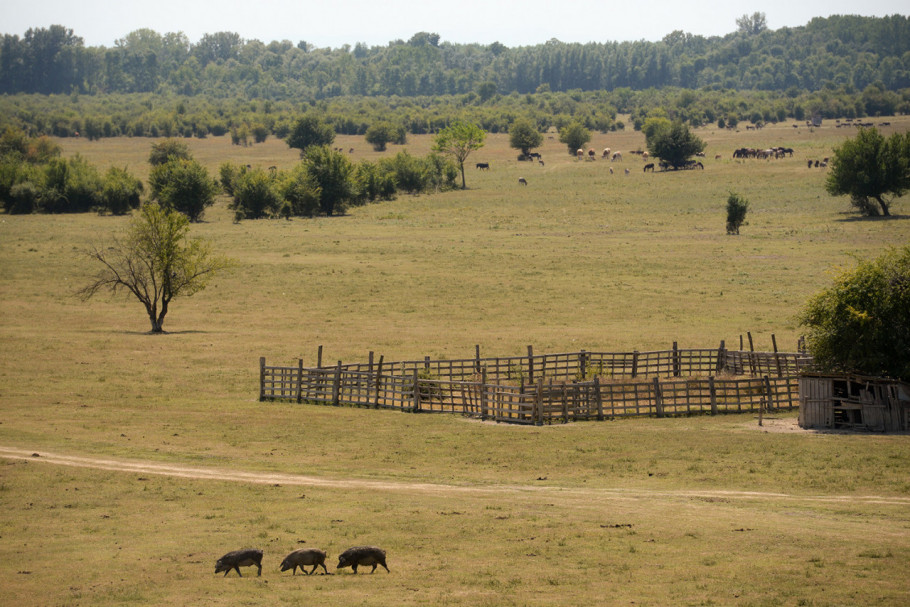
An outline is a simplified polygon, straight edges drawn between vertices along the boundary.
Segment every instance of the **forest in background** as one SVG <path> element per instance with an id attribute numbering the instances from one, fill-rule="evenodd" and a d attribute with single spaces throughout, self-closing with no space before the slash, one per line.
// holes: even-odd
<path id="1" fill-rule="evenodd" d="M 116 41 L 114 47 L 87 47 L 72 30 L 59 25 L 28 30 L 23 36 L 4 34 L 0 47 L 0 128 L 13 125 L 33 135 L 108 137 L 115 136 L 197 136 L 236 134 L 239 143 L 253 142 L 265 135 L 286 136 L 294 115 L 316 109 L 341 134 L 363 134 L 376 119 L 392 121 L 413 134 L 435 132 L 457 118 L 473 121 L 489 132 L 504 132 L 517 117 L 530 118 L 542 130 L 577 120 L 600 132 L 625 127 L 616 114 L 629 114 L 635 128 L 648 116 L 662 115 L 696 125 L 720 122 L 728 126 L 746 120 L 757 123 L 820 117 L 856 117 L 910 113 L 910 18 L 895 14 L 888 17 L 836 16 L 812 19 L 806 26 L 769 30 L 762 20 L 744 19 L 738 30 L 721 37 L 703 37 L 676 30 L 657 42 L 564 43 L 554 39 L 538 45 L 509 48 L 501 44 L 453 44 L 425 31 L 383 46 L 356 45 L 318 49 L 305 42 L 245 40 L 232 31 L 207 34 L 194 44 L 183 34 L 139 29 Z"/>

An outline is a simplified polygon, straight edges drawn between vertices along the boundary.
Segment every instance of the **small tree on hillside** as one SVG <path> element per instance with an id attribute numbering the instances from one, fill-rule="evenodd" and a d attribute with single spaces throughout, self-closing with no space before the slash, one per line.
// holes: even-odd
<path id="1" fill-rule="evenodd" d="M 586 144 L 591 140 L 591 132 L 581 123 L 575 120 L 559 132 L 559 141 L 567 145 L 568 153 L 574 156 L 578 149 L 583 149 Z"/>
<path id="2" fill-rule="evenodd" d="M 184 213 L 191 221 L 196 222 L 202 219 L 205 209 L 213 204 L 219 188 L 217 184 L 209 175 L 206 169 L 201 164 L 194 160 L 172 158 L 165 163 L 155 166 L 150 173 L 149 182 L 152 199 L 158 201 L 162 206 Z"/>
<path id="3" fill-rule="evenodd" d="M 670 165 L 675 169 L 685 166 L 694 155 L 703 151 L 706 145 L 702 140 L 692 133 L 686 124 L 676 121 L 668 127 L 655 129 L 651 136 L 646 138 L 647 147 L 652 157 L 658 158 Z"/>
<path id="4" fill-rule="evenodd" d="M 848 140 L 835 149 L 825 184 L 826 191 L 832 196 L 849 195 L 852 203 L 864 215 L 873 216 L 879 214 L 879 207 L 882 215 L 888 216 L 893 198 L 900 197 L 910 188 L 910 133 L 901 134 L 897 133 L 886 139 L 874 128 L 860 130 L 856 137 Z"/>
<path id="5" fill-rule="evenodd" d="M 512 124 L 509 129 L 509 137 L 510 147 L 521 151 L 522 156 L 527 157 L 531 149 L 541 146 L 543 140 L 543 136 L 531 122 L 526 118 L 518 118 Z"/>
<path id="6" fill-rule="evenodd" d="M 731 192 L 728 197 L 727 202 L 727 217 L 726 226 L 727 234 L 734 235 L 739 235 L 739 228 L 743 225 L 748 208 L 748 201 L 735 192 Z"/>
<path id="7" fill-rule="evenodd" d="M 125 214 L 140 206 L 143 184 L 140 180 L 129 173 L 126 168 L 110 167 L 105 175 L 99 202 L 99 210 L 109 212 L 115 215 Z"/>
<path id="8" fill-rule="evenodd" d="M 899 249 L 891 249 L 876 259 L 859 262 L 854 269 L 845 271 L 835 279 L 834 284 L 809 300 L 799 319 L 801 324 L 808 327 L 807 344 L 819 367 L 828 371 L 859 373 L 869 375 L 882 375 L 910 380 L 910 245 Z"/>
<path id="9" fill-rule="evenodd" d="M 326 146 L 316 146 L 308 149 L 306 157 L 303 162 L 314 186 L 318 188 L 320 209 L 326 215 L 330 216 L 336 213 L 343 213 L 347 205 L 354 197 L 354 191 L 352 178 L 353 166 L 347 155 L 333 150 Z"/>
<path id="10" fill-rule="evenodd" d="M 150 320 L 152 333 L 162 333 L 164 320 L 172 300 L 180 296 L 190 296 L 205 288 L 215 272 L 226 267 L 228 261 L 212 256 L 209 245 L 202 240 L 188 238 L 189 220 L 182 214 L 155 204 L 146 204 L 133 218 L 126 236 L 122 241 L 115 241 L 112 246 L 96 246 L 87 253 L 90 258 L 100 263 L 101 267 L 90 283 L 77 292 L 85 301 L 101 291 L 109 291 L 114 295 L 125 291 L 142 303 Z"/>
<path id="11" fill-rule="evenodd" d="M 335 132 L 331 125 L 327 124 L 314 114 L 308 114 L 298 119 L 287 138 L 286 141 L 289 147 L 299 149 L 302 157 L 306 155 L 309 148 L 316 146 L 329 146 L 334 142 L 335 136 Z"/>
<path id="12" fill-rule="evenodd" d="M 372 145 L 375 151 L 385 151 L 389 143 L 403 143 L 404 135 L 403 130 L 386 121 L 380 121 L 371 125 L 367 130 L 365 134 L 365 140 Z"/>
<path id="13" fill-rule="evenodd" d="M 175 159 L 180 159 L 191 160 L 192 156 L 187 145 L 184 143 L 174 139 L 166 139 L 159 142 L 152 144 L 148 161 L 153 167 L 164 164 L 170 160 Z"/>
<path id="14" fill-rule="evenodd" d="M 443 129 L 436 135 L 433 148 L 434 151 L 447 155 L 453 158 L 460 169 L 462 180 L 462 189 L 466 189 L 464 163 L 470 153 L 483 147 L 486 133 L 478 126 L 472 123 L 457 121 Z"/>

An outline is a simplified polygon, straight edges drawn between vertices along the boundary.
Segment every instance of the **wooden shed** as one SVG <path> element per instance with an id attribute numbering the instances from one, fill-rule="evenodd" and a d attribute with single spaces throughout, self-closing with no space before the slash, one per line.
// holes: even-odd
<path id="1" fill-rule="evenodd" d="M 890 379 L 847 375 L 826 375 L 808 373 L 799 378 L 799 426 L 808 429 L 849 429 L 871 431 L 894 432 L 910 431 L 910 384 Z"/>

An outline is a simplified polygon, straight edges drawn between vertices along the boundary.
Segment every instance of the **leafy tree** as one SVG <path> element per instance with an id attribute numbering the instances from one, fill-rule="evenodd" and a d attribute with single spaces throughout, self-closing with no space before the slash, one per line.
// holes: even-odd
<path id="1" fill-rule="evenodd" d="M 497 86 L 495 82 L 490 81 L 486 81 L 480 83 L 477 87 L 477 93 L 482 103 L 487 101 L 494 97 L 497 91 Z"/>
<path id="2" fill-rule="evenodd" d="M 756 35 L 766 30 L 767 28 L 767 23 L 765 13 L 761 12 L 754 12 L 751 16 L 746 14 L 736 19 L 736 23 L 739 32 L 748 35 Z"/>
<path id="3" fill-rule="evenodd" d="M 380 121 L 372 124 L 367 130 L 365 134 L 365 140 L 372 145 L 375 151 L 385 151 L 388 143 L 398 140 L 400 136 L 398 128 L 389 122 L 385 121 Z"/>
<path id="4" fill-rule="evenodd" d="M 68 159 L 56 158 L 44 166 L 45 177 L 41 211 L 49 213 L 74 213 L 90 211 L 99 204 L 103 183 L 102 178 L 95 166 L 90 164 L 85 158 L 78 154 Z"/>
<path id="5" fill-rule="evenodd" d="M 173 139 L 168 138 L 151 145 L 151 150 L 148 161 L 153 167 L 161 165 L 173 159 L 178 159 L 191 160 L 192 156 L 186 143 Z"/>
<path id="6" fill-rule="evenodd" d="M 42 189 L 34 183 L 30 181 L 26 181 L 17 183 L 11 187 L 7 198 L 8 201 L 6 205 L 7 209 L 10 214 L 29 214 L 38 210 L 41 205 L 43 193 Z"/>
<path id="7" fill-rule="evenodd" d="M 586 144 L 591 140 L 591 133 L 580 121 L 573 121 L 559 132 L 559 141 L 566 144 L 569 154 L 574 156 L 578 149 L 583 149 Z"/>
<path id="8" fill-rule="evenodd" d="M 204 289 L 213 275 L 228 265 L 226 260 L 212 256 L 209 245 L 202 240 L 188 237 L 189 220 L 182 214 L 155 204 L 146 204 L 133 218 L 125 238 L 114 242 L 112 246 L 95 246 L 86 254 L 102 266 L 88 284 L 77 292 L 85 301 L 101 291 L 109 291 L 115 295 L 122 292 L 130 294 L 143 304 L 150 320 L 152 333 L 162 333 L 164 320 L 172 300 L 180 296 L 190 296 Z"/>
<path id="9" fill-rule="evenodd" d="M 8 126 L 0 137 L 0 157 L 6 158 L 12 156 L 18 161 L 24 160 L 27 156 L 30 142 L 28 135 L 19 128 Z"/>
<path id="10" fill-rule="evenodd" d="M 100 195 L 100 210 L 106 211 L 116 215 L 125 214 L 140 206 L 140 200 L 143 189 L 143 182 L 129 173 L 126 168 L 110 167 L 104 177 L 102 189 Z"/>
<path id="11" fill-rule="evenodd" d="M 180 159 L 172 159 L 165 163 L 154 167 L 148 176 L 152 199 L 158 201 L 163 207 L 181 212 L 194 222 L 202 220 L 205 209 L 213 205 L 218 191 L 218 185 L 209 175 L 204 166 L 194 160 Z"/>
<path id="12" fill-rule="evenodd" d="M 319 146 L 330 146 L 334 141 L 335 137 L 335 133 L 331 125 L 327 124 L 314 114 L 307 114 L 297 120 L 286 140 L 289 147 L 299 149 L 302 157 L 307 154 L 310 147 Z"/>
<path id="13" fill-rule="evenodd" d="M 854 269 L 845 271 L 835 278 L 834 284 L 811 298 L 799 318 L 801 324 L 808 327 L 807 344 L 818 366 L 829 371 L 852 372 L 870 375 L 882 375 L 910 380 L 910 245 L 897 249 L 893 248 L 873 260 L 861 260 Z"/>
<path id="14" fill-rule="evenodd" d="M 727 201 L 727 217 L 726 226 L 727 234 L 739 234 L 739 229 L 745 221 L 745 217 L 749 206 L 747 200 L 735 192 L 730 192 Z"/>
<path id="15" fill-rule="evenodd" d="M 361 161 L 355 166 L 353 176 L 355 197 L 361 204 L 378 200 L 393 200 L 397 190 L 394 173 L 388 163 L 375 163 L 367 161 Z"/>
<path id="16" fill-rule="evenodd" d="M 320 210 L 326 215 L 330 216 L 336 213 L 343 213 L 348 203 L 352 200 L 354 193 L 351 177 L 353 166 L 346 154 L 330 149 L 327 145 L 310 147 L 303 162 L 312 181 L 319 189 L 319 202 Z"/>
<path id="17" fill-rule="evenodd" d="M 484 130 L 472 123 L 461 121 L 457 121 L 442 130 L 435 136 L 433 150 L 442 154 L 448 155 L 454 159 L 460 170 L 462 179 L 462 189 L 466 189 L 464 163 L 470 153 L 483 147 L 486 134 Z"/>
<path id="18" fill-rule="evenodd" d="M 877 202 L 882 214 L 888 217 L 893 199 L 902 196 L 910 187 L 910 134 L 895 133 L 886 139 L 874 127 L 870 129 L 861 129 L 855 138 L 847 140 L 835 149 L 825 184 L 826 191 L 832 196 L 849 195 L 852 203 L 865 215 L 878 215 L 878 210 L 871 201 Z"/>
<path id="19" fill-rule="evenodd" d="M 703 151 L 705 147 L 705 142 L 691 132 L 688 126 L 676 120 L 670 126 L 656 129 L 651 136 L 646 138 L 646 143 L 651 156 L 658 158 L 677 169 L 683 166 L 696 154 Z"/>
<path id="20" fill-rule="evenodd" d="M 520 150 L 522 155 L 527 157 L 531 149 L 540 147 L 543 141 L 543 136 L 532 122 L 525 118 L 520 118 L 514 121 L 509 129 L 509 137 L 510 147 Z"/>
<path id="21" fill-rule="evenodd" d="M 235 219 L 257 219 L 265 217 L 276 216 L 281 213 L 283 200 L 279 193 L 277 179 L 265 171 L 259 168 L 240 173 L 236 181 L 233 185 L 233 201 L 230 206 L 235 212 Z"/>
<path id="22" fill-rule="evenodd" d="M 282 182 L 282 195 L 288 207 L 288 215 L 307 217 L 314 216 L 320 212 L 321 189 L 314 177 L 309 171 L 306 163 L 301 163 L 291 170 L 289 176 Z"/>

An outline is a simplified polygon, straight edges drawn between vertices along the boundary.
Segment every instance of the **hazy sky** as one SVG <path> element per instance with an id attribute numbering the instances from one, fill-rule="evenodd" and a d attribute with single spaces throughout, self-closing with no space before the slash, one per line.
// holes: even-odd
<path id="1" fill-rule="evenodd" d="M 306 41 L 318 47 L 339 47 L 346 44 L 384 45 L 395 39 L 407 40 L 418 31 L 438 33 L 444 42 L 489 44 L 498 41 L 510 47 L 542 43 L 554 37 L 564 42 L 595 42 L 641 40 L 656 41 L 675 30 L 706 36 L 723 35 L 736 30 L 735 20 L 745 14 L 764 11 L 769 29 L 805 25 L 812 17 L 845 14 L 880 16 L 909 13 L 906 0 L 767 0 L 760 2 L 737 0 L 623 0 L 618 2 L 598 0 L 255 0 L 0 0 L 0 33 L 23 35 L 27 29 L 58 24 L 72 29 L 89 46 L 113 46 L 116 40 L 137 29 L 150 28 L 160 33 L 183 32 L 193 44 L 205 34 L 223 31 L 237 32 L 243 39 L 258 39 L 266 43 L 275 40 Z"/>

